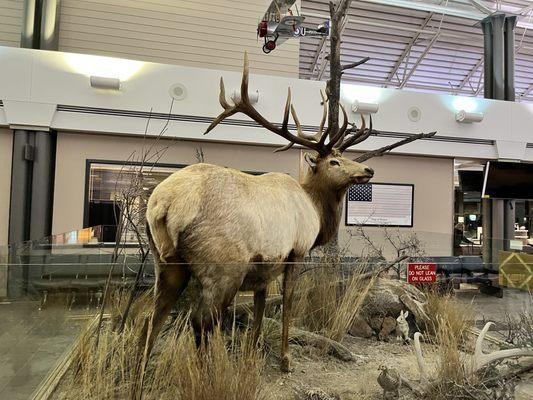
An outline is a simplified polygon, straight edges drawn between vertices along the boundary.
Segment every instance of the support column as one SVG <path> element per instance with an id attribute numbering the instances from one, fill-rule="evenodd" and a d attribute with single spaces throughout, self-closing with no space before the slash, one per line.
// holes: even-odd
<path id="1" fill-rule="evenodd" d="M 492 229 L 491 252 L 492 252 L 491 259 L 491 269 L 498 270 L 498 266 L 499 252 L 504 250 L 504 236 L 503 234 L 505 225 L 504 212 L 504 200 L 494 199 L 492 201 Z"/>
<path id="2" fill-rule="evenodd" d="M 21 47 L 26 48 L 53 50 L 58 50 L 59 27 L 60 5 L 60 0 L 24 0 L 23 16 L 23 20 L 21 36 Z"/>
<path id="3" fill-rule="evenodd" d="M 60 0 L 42 0 L 42 15 L 40 29 L 40 49 L 49 50 L 58 50 L 59 34 Z"/>
<path id="4" fill-rule="evenodd" d="M 11 244 L 21 243 L 29 238 L 30 226 L 30 212 L 31 206 L 30 199 L 32 176 L 32 170 L 30 162 L 33 158 L 33 150 L 34 138 L 32 133 L 24 130 L 14 130 L 11 183 L 10 210 L 9 231 L 8 242 Z"/>
<path id="5" fill-rule="evenodd" d="M 514 31 L 516 24 L 516 16 L 507 17 L 503 14 L 496 14 L 488 17 L 481 21 L 481 25 L 484 35 L 484 97 L 490 99 L 515 101 L 514 68 L 515 49 L 514 44 Z M 482 199 L 483 225 L 483 256 L 484 262 L 497 269 L 499 251 L 509 248 L 510 240 L 514 239 L 514 206 L 510 200 L 496 200 Z"/>
<path id="6" fill-rule="evenodd" d="M 503 250 L 510 250 L 510 241 L 515 239 L 515 234 L 515 227 L 514 229 L 516 215 L 515 208 L 515 200 L 503 200 L 504 206 L 504 232 L 503 239 L 504 237 Z"/>
<path id="7" fill-rule="evenodd" d="M 31 162 L 33 158 L 34 142 L 33 133 L 25 130 L 14 130 L 12 163 L 9 232 L 8 241 L 10 248 L 10 264 L 19 264 L 9 268 L 8 273 L 8 297 L 19 297 L 25 293 L 27 289 L 28 273 L 28 265 L 22 265 L 25 261 L 21 254 L 20 249 L 25 241 L 29 239 L 30 226 L 32 173 Z"/>
<path id="8" fill-rule="evenodd" d="M 41 4 L 42 0 L 24 0 L 22 29 L 21 34 L 21 48 L 29 48 L 38 49 L 40 46 L 40 34 L 41 12 Z"/>
<path id="9" fill-rule="evenodd" d="M 493 99 L 505 100 L 505 79 L 504 34 L 505 15 L 503 14 L 491 16 L 492 30 L 492 61 Z"/>
<path id="10" fill-rule="evenodd" d="M 491 261 L 492 257 L 492 245 L 491 247 L 492 239 L 492 201 L 489 199 L 482 199 L 482 225 L 483 233 L 482 252 L 483 260 L 486 265 L 490 266 Z"/>
<path id="11" fill-rule="evenodd" d="M 18 265 L 9 268 L 8 276 L 9 282 L 8 297 L 19 297 L 27 293 L 30 275 L 40 275 L 40 270 L 28 266 L 28 258 L 33 248 L 33 243 L 29 242 L 39 240 L 51 234 L 53 199 L 53 188 L 55 169 L 55 154 L 56 140 L 55 133 L 39 131 L 16 130 L 14 133 L 9 227 L 10 263 Z M 41 255 L 44 250 L 40 249 Z"/>
<path id="12" fill-rule="evenodd" d="M 49 132 L 36 131 L 35 134 L 35 145 L 36 153 L 33 162 L 32 173 L 33 177 L 32 181 L 31 194 L 30 226 L 29 237 L 30 240 L 37 240 L 50 235 L 52 224 L 53 187 L 55 171 L 55 135 Z"/>
<path id="13" fill-rule="evenodd" d="M 484 97 L 489 99 L 493 98 L 493 86 L 492 55 L 493 51 L 492 38 L 492 24 L 490 18 L 486 18 L 481 22 L 481 26 L 483 31 L 484 39 Z"/>
<path id="14" fill-rule="evenodd" d="M 517 21 L 517 16 L 510 16 L 505 19 L 504 35 L 505 47 L 505 55 L 504 59 L 505 71 L 505 100 L 511 101 L 515 101 L 515 36 L 515 29 Z"/>

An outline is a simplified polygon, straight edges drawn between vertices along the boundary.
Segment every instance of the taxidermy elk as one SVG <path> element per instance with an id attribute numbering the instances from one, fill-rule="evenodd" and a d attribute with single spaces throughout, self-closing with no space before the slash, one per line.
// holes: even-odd
<path id="1" fill-rule="evenodd" d="M 308 173 L 301 184 L 285 173 L 270 173 L 254 176 L 229 168 L 201 163 L 189 166 L 171 175 L 156 187 L 148 202 L 146 214 L 148 236 L 156 263 L 156 282 L 153 314 L 144 331 L 139 344 L 144 347 L 145 363 L 149 356 L 153 343 L 172 307 L 186 286 L 191 275 L 201 283 L 201 292 L 192 315 L 192 323 L 197 339 L 201 337 L 201 333 L 211 329 L 214 320 L 228 307 L 239 289 L 254 291 L 254 314 L 253 337 L 256 342 L 260 334 L 268 283 L 283 273 L 283 301 L 281 366 L 284 371 L 290 371 L 288 339 L 291 305 L 299 264 L 312 248 L 328 243 L 337 233 L 342 210 L 341 202 L 349 186 L 368 182 L 375 173 L 370 167 L 342 156 L 343 151 L 369 137 L 373 128 L 366 129 L 363 117 L 361 128 L 349 127 L 346 112 L 342 106 L 343 124 L 333 134 L 330 126 L 324 130 L 327 113 L 326 100 L 323 95 L 323 116 L 318 130 L 315 135 L 304 134 L 292 103 L 289 89 L 281 126 L 269 122 L 251 105 L 248 95 L 248 62 L 245 54 L 240 100 L 231 105 L 226 100 L 223 80 L 221 78 L 219 100 L 224 110 L 208 127 L 206 134 L 225 119 L 239 112 L 243 113 L 270 131 L 288 140 L 289 144 L 277 150 L 286 150 L 294 144 L 313 150 L 317 154 L 306 154 L 305 159 L 309 165 Z M 288 127 L 290 113 L 295 123 L 297 134 L 290 133 Z M 413 136 L 400 144 L 431 135 Z M 379 155 L 397 145 L 393 145 L 383 149 Z"/>

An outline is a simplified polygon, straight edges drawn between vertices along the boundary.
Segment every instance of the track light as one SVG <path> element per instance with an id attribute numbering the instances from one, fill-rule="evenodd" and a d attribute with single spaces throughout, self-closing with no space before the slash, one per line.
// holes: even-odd
<path id="1" fill-rule="evenodd" d="M 90 83 L 91 87 L 95 88 L 115 90 L 120 90 L 121 84 L 120 79 L 116 78 L 103 77 L 99 76 L 90 76 Z"/>
<path id="2" fill-rule="evenodd" d="M 464 110 L 460 110 L 455 114 L 455 118 L 457 122 L 463 123 L 467 123 L 480 122 L 483 120 L 485 114 L 481 113 L 467 112 Z"/>
<path id="3" fill-rule="evenodd" d="M 259 93 L 257 89 L 254 93 L 254 91 L 249 91 L 248 94 L 250 102 L 253 104 L 257 103 L 259 99 Z M 231 99 L 236 103 L 240 101 L 241 99 L 241 93 L 240 89 L 235 89 L 231 95 Z"/>
<path id="4" fill-rule="evenodd" d="M 370 114 L 377 113 L 379 108 L 379 104 L 374 103 L 370 103 L 360 102 L 356 100 L 352 105 L 352 110 L 354 113 L 365 114 Z"/>

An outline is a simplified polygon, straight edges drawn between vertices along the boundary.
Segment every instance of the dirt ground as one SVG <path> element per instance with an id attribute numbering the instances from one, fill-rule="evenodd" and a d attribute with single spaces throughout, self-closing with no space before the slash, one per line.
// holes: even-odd
<path id="1" fill-rule="evenodd" d="M 398 344 L 394 338 L 389 342 L 381 342 L 374 339 L 361 339 L 348 336 L 343 343 L 355 354 L 362 356 L 361 361 L 351 362 L 343 362 L 329 356 L 323 356 L 318 353 L 316 348 L 308 348 L 295 346 L 291 347 L 293 358 L 293 372 L 289 374 L 280 373 L 278 359 L 274 355 L 268 356 L 265 374 L 266 389 L 270 399 L 275 400 L 293 400 L 307 397 L 303 394 L 310 390 L 321 390 L 329 395 L 334 399 L 347 400 L 370 400 L 383 398 L 383 393 L 377 382 L 377 378 L 379 374 L 378 368 L 381 364 L 395 369 L 410 379 L 418 379 L 418 371 L 412 345 L 406 345 Z M 415 399 L 407 388 L 403 388 L 401 392 L 401 399 Z M 429 362 L 432 358 L 428 346 L 423 344 L 424 355 Z"/>

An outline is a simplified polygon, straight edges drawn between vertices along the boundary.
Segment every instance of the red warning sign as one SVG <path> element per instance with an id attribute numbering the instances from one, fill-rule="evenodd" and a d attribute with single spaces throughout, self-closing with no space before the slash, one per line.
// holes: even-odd
<path id="1" fill-rule="evenodd" d="M 433 283 L 437 281 L 437 273 L 436 275 L 437 267 L 437 263 L 408 263 L 407 279 L 408 283 Z"/>

